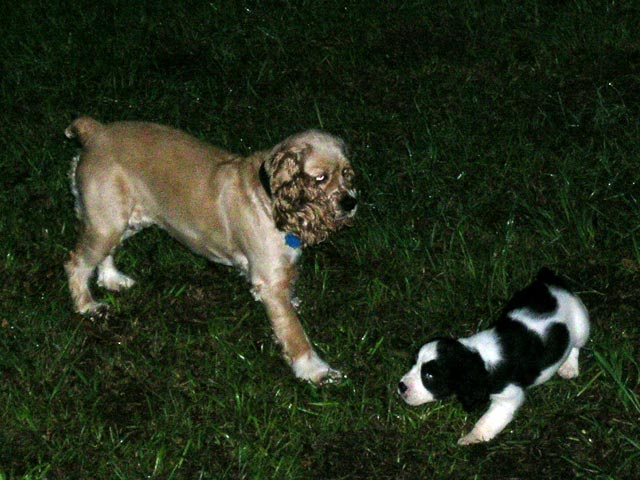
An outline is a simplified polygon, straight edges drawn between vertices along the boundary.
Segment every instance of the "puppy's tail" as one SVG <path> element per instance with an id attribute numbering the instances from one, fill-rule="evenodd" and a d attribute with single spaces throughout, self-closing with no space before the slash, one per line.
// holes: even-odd
<path id="1" fill-rule="evenodd" d="M 548 285 L 556 286 L 564 289 L 570 291 L 566 281 L 557 275 L 550 269 L 546 267 L 542 267 L 538 272 L 535 279 Z"/>
<path id="2" fill-rule="evenodd" d="M 86 117 L 80 117 L 74 120 L 65 130 L 65 136 L 70 139 L 77 138 L 83 146 L 87 145 L 96 134 L 102 131 L 104 127 L 103 124 L 92 118 L 84 116 Z"/>

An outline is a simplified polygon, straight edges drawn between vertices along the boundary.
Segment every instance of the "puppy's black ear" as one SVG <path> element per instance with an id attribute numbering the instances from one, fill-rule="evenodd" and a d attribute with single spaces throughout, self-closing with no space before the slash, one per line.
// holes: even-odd
<path id="1" fill-rule="evenodd" d="M 460 401 L 465 411 L 469 412 L 483 405 L 489 401 L 489 395 L 488 374 L 480 358 L 478 362 L 473 362 L 473 366 L 467 369 L 465 373 L 464 381 L 460 383 L 455 391 L 457 397 Z"/>
<path id="2" fill-rule="evenodd" d="M 441 341 L 438 347 L 439 355 L 448 357 L 447 363 L 450 367 L 449 378 L 451 383 L 450 387 L 466 411 L 470 411 L 486 403 L 489 399 L 489 376 L 482 359 L 478 353 L 470 350 L 456 340 L 450 340 L 445 342 Z"/>

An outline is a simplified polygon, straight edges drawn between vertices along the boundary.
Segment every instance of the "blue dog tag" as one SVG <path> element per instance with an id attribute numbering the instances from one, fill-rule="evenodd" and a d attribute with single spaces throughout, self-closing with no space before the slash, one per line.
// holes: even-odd
<path id="1" fill-rule="evenodd" d="M 291 233 L 287 233 L 285 236 L 285 243 L 292 248 L 299 248 L 302 246 L 302 242 L 300 238 L 295 235 Z"/>

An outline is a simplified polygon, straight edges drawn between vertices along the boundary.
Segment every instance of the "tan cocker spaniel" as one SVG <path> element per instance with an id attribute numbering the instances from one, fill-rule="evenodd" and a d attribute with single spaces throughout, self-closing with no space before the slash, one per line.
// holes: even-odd
<path id="1" fill-rule="evenodd" d="M 74 159 L 71 175 L 77 213 L 83 227 L 76 247 L 65 266 L 76 311 L 85 314 L 95 313 L 103 306 L 94 300 L 88 283 L 97 267 L 99 285 L 113 291 L 133 286 L 134 281 L 116 269 L 112 255 L 123 240 L 149 225 L 158 225 L 196 253 L 221 264 L 237 267 L 251 282 L 253 296 L 264 304 L 283 354 L 297 377 L 318 383 L 339 378 L 340 374 L 321 359 L 310 344 L 294 308 L 292 291 L 297 275 L 296 263 L 303 247 L 321 242 L 332 232 L 352 223 L 357 207 L 354 173 L 346 157 L 342 139 L 313 129 L 291 136 L 270 150 L 242 157 L 212 146 L 181 131 L 152 123 L 134 122 L 101 123 L 91 118 L 81 116 L 65 130 L 66 137 L 79 139 L 83 149 Z"/>

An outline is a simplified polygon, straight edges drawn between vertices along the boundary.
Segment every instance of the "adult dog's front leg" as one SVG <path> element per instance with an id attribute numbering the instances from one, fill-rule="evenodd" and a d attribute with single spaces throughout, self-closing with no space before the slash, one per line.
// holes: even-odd
<path id="1" fill-rule="evenodd" d="M 320 383 L 337 380 L 341 377 L 340 373 L 332 368 L 317 355 L 309 341 L 299 320 L 291 301 L 291 291 L 287 281 L 272 285 L 256 285 L 255 290 L 259 298 L 264 304 L 277 340 L 281 344 L 285 358 L 292 368 L 296 377 L 316 383 Z"/>

